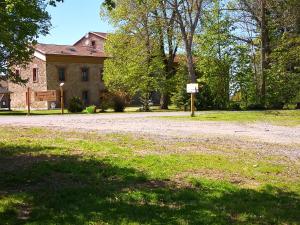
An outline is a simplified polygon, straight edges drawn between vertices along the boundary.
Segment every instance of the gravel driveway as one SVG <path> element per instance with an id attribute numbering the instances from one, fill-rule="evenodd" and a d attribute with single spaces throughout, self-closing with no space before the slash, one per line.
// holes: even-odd
<path id="1" fill-rule="evenodd" d="M 189 116 L 188 112 L 162 112 L 160 113 L 127 113 L 121 114 L 113 113 L 85 115 L 75 115 L 29 116 L 4 116 L 0 117 L 0 126 L 14 126 L 37 127 L 57 128 L 62 130 L 89 131 L 94 131 L 102 133 L 123 133 L 125 132 L 173 138 L 183 138 L 192 137 L 194 138 L 207 136 L 212 137 L 245 138 L 249 141 L 261 141 L 274 144 L 281 144 L 296 145 L 300 144 L 300 126 L 296 127 L 290 127 L 276 126 L 265 123 L 245 123 L 223 122 L 192 121 L 174 120 L 159 118 L 162 116 Z"/>

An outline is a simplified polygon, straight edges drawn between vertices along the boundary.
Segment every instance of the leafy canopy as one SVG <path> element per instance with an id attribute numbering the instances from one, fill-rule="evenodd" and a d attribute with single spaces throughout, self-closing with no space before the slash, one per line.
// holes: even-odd
<path id="1" fill-rule="evenodd" d="M 40 35 L 45 35 L 48 33 L 51 26 L 50 17 L 46 10 L 46 6 L 49 5 L 55 6 L 57 2 L 63 2 L 63 0 L 48 0 L 50 1 L 42 0 L 0 0 L 0 74 L 7 75 L 6 77 L 0 76 L 0 79 L 8 79 L 14 82 L 26 82 L 15 74 L 13 68 L 18 65 L 24 67 L 31 59 L 37 39 Z"/>

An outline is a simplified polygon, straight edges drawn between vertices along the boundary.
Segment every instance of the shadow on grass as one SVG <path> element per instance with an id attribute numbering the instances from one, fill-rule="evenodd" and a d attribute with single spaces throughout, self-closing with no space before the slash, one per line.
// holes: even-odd
<path id="1" fill-rule="evenodd" d="M 52 147 L 44 148 L 24 146 L 15 148 L 11 146 L 0 147 L 0 198 L 0 224 L 118 224 L 126 224 L 130 223 L 139 224 L 299 224 L 300 218 L 300 202 L 299 195 L 269 186 L 260 191 L 239 188 L 232 185 L 220 182 L 196 181 L 189 185 L 181 185 L 169 180 L 151 180 L 148 175 L 134 168 L 120 167 L 111 159 L 102 160 L 94 158 L 87 159 L 77 156 L 64 156 L 44 154 L 44 151 Z M 13 153 L 7 155 L 7 148 Z"/>

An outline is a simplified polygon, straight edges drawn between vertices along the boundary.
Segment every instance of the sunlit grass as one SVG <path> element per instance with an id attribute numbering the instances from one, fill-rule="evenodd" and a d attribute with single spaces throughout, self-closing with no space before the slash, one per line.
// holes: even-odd
<path id="1" fill-rule="evenodd" d="M 52 110 L 31 110 L 30 114 L 34 116 L 35 115 L 61 115 L 61 110 L 59 109 L 56 109 Z M 28 111 L 26 110 L 16 110 L 10 111 L 0 110 L 0 116 L 23 116 L 28 114 Z M 165 112 L 178 111 L 175 106 L 171 106 L 170 105 L 169 110 L 161 110 L 159 106 L 151 106 L 150 108 L 150 112 Z M 141 107 L 137 107 L 131 106 L 130 107 L 126 107 L 124 112 L 122 113 L 136 113 L 141 111 Z M 105 112 L 101 112 L 101 110 L 99 109 L 97 109 L 97 113 L 114 113 L 114 111 L 112 108 L 108 108 Z M 66 108 L 64 111 L 65 114 L 74 114 L 69 112 L 68 111 Z M 86 114 L 86 112 L 84 109 L 82 113 L 75 113 L 78 114 Z"/>
<path id="2" fill-rule="evenodd" d="M 202 145 L 199 143 L 172 141 L 172 143 L 162 142 L 149 138 L 132 135 L 113 134 L 101 135 L 94 133 L 83 133 L 56 131 L 37 128 L 30 129 L 5 127 L 0 129 L 0 224 L 150 224 L 295 224 L 299 223 L 300 197 L 299 175 L 300 165 L 281 156 L 273 157 L 251 154 L 257 150 L 231 150 L 229 146 L 223 146 L 222 144 L 206 145 L 208 152 L 186 152 L 182 150 L 192 145 Z M 218 148 L 218 154 L 212 151 Z"/>
<path id="3" fill-rule="evenodd" d="M 276 111 L 229 111 L 207 112 L 208 113 L 203 112 L 199 113 L 194 117 L 190 117 L 178 116 L 174 117 L 170 116 L 166 117 L 161 118 L 172 119 L 188 120 L 201 121 L 215 121 L 238 122 L 248 123 L 255 122 L 261 122 L 270 123 L 276 125 L 291 126 L 295 126 L 300 125 L 300 110 L 280 110 Z"/>

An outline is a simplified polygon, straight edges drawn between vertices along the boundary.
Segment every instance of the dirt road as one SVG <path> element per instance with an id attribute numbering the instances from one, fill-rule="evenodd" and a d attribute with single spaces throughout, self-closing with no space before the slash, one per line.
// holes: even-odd
<path id="1" fill-rule="evenodd" d="M 152 135 L 169 138 L 181 138 L 192 137 L 194 138 L 207 136 L 214 137 L 242 138 L 251 141 L 262 141 L 267 143 L 296 145 L 300 145 L 300 126 L 294 127 L 275 126 L 267 123 L 245 123 L 223 122 L 190 121 L 178 120 L 173 120 L 161 118 L 163 116 L 178 116 L 189 115 L 189 113 L 183 112 L 164 112 L 160 113 L 130 113 L 118 114 L 114 113 L 85 115 L 73 115 L 31 116 L 0 116 L 0 126 L 17 126 L 54 128 L 62 130 L 89 131 L 94 131 L 102 133 L 124 133 L 126 132 L 147 135 Z"/>

